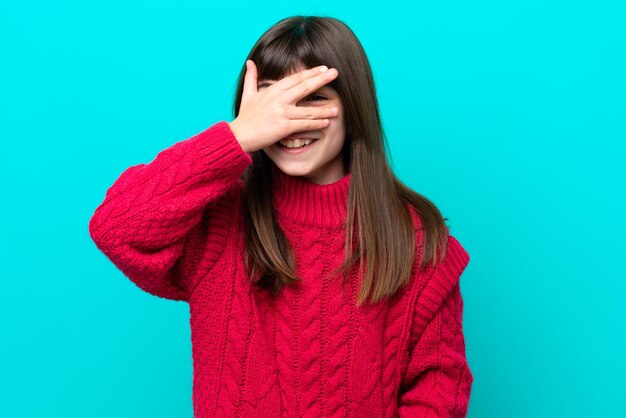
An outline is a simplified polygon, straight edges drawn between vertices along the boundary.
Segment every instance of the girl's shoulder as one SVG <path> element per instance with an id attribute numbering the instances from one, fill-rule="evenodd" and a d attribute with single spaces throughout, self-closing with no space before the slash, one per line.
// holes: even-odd
<path id="1" fill-rule="evenodd" d="M 456 272 L 459 276 L 469 262 L 469 254 L 459 240 L 450 232 L 450 228 L 446 224 L 447 243 L 445 247 L 444 257 L 438 264 L 438 269 L 446 269 L 448 265 L 453 264 L 456 270 L 461 270 Z M 416 243 L 416 251 L 421 254 L 423 250 L 426 238 L 423 226 L 423 220 L 417 209 L 411 203 L 406 203 L 412 220 Z"/>

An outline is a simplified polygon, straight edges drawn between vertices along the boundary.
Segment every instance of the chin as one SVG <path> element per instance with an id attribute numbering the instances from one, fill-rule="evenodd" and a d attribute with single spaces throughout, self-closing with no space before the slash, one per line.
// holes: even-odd
<path id="1" fill-rule="evenodd" d="M 304 176 L 308 175 L 312 172 L 310 169 L 293 167 L 282 167 L 277 165 L 277 168 L 284 173 L 291 176 Z"/>

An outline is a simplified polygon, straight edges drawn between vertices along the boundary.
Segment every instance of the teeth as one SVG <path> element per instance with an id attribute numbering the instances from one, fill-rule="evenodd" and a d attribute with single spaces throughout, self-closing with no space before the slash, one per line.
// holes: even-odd
<path id="1" fill-rule="evenodd" d="M 283 140 L 279 141 L 280 143 L 288 148 L 297 148 L 305 146 L 310 144 L 314 140 L 310 139 L 294 139 L 290 140 Z"/>

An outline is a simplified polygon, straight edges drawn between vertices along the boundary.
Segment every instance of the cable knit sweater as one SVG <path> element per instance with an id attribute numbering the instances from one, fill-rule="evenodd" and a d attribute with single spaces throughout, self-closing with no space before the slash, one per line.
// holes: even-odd
<path id="1" fill-rule="evenodd" d="M 219 121 L 205 130 L 158 153 L 151 162 L 128 167 L 111 186 L 89 222 L 89 232 L 99 250 L 138 287 L 158 297 L 189 303 L 193 368 L 193 405 L 195 417 L 429 417 L 466 417 L 473 378 L 466 359 L 462 322 L 463 302 L 460 290 L 460 277 L 470 258 L 459 242 L 448 233 L 449 246 L 445 259 L 436 267 L 417 273 L 416 262 L 410 283 L 390 299 L 356 308 L 355 302 L 359 286 L 358 266 L 354 268 L 344 292 L 339 277 L 325 277 L 344 260 L 345 221 L 351 173 L 332 184 L 321 185 L 283 174 L 274 177 L 274 202 L 277 221 L 293 249 L 301 287 L 287 287 L 274 299 L 250 285 L 243 262 L 244 236 L 241 206 L 242 172 L 253 161 L 240 145 L 226 121 Z M 417 240 L 420 236 L 419 218 L 412 212 Z"/>

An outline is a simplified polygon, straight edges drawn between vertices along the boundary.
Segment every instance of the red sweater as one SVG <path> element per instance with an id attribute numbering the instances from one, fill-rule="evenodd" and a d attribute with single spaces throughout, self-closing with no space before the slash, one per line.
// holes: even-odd
<path id="1" fill-rule="evenodd" d="M 463 302 L 460 290 L 460 277 L 470 258 L 457 239 L 449 235 L 448 255 L 436 268 L 413 274 L 411 282 L 392 298 L 357 308 L 355 302 L 360 283 L 354 267 L 345 295 L 338 276 L 330 280 L 323 277 L 342 263 L 350 174 L 332 184 L 320 185 L 283 174 L 275 178 L 274 201 L 277 220 L 293 249 L 302 286 L 285 288 L 274 301 L 268 294 L 254 289 L 245 273 L 243 257 L 244 240 L 240 193 L 243 185 L 240 176 L 252 160 L 237 141 L 226 121 L 220 121 L 203 131 L 160 152 L 151 162 L 128 167 L 109 189 L 89 222 L 89 232 L 97 247 L 140 289 L 160 297 L 189 303 L 193 367 L 193 406 L 195 418 L 219 416 L 264 417 L 396 417 L 466 417 L 473 378 L 466 359 L 462 322 Z M 419 240 L 419 218 L 412 212 Z"/>

